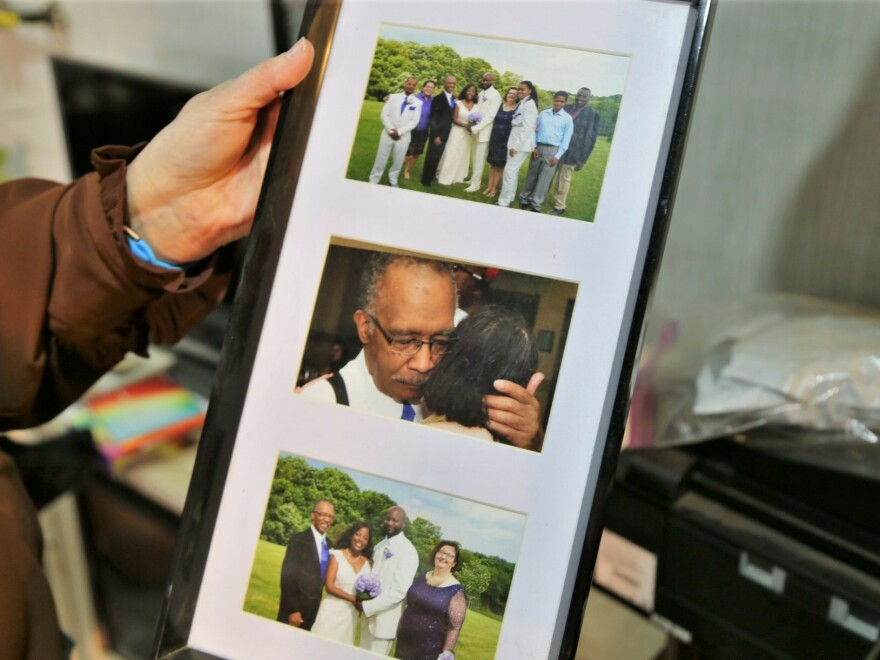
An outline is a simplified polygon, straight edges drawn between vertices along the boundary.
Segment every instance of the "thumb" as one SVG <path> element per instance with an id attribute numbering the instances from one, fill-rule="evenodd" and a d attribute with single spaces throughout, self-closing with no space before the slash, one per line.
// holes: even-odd
<path id="1" fill-rule="evenodd" d="M 535 372 L 531 377 L 526 387 L 526 389 L 530 394 L 534 396 L 538 388 L 543 381 L 545 377 L 544 373 L 539 372 Z"/>
<path id="2" fill-rule="evenodd" d="M 301 38 L 290 50 L 260 63 L 228 83 L 227 92 L 234 101 L 234 107 L 257 109 L 265 107 L 283 91 L 293 88 L 303 80 L 311 68 L 314 56 L 314 47 L 307 39 Z"/>

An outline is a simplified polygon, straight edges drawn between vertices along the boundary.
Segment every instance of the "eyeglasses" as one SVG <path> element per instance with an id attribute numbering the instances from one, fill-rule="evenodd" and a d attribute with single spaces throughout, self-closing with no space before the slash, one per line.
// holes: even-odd
<path id="1" fill-rule="evenodd" d="M 466 273 L 478 281 L 483 281 L 484 277 L 478 273 L 475 272 L 460 264 L 455 264 L 451 267 L 454 273 L 455 272 L 460 270 Z"/>
<path id="2" fill-rule="evenodd" d="M 324 519 L 334 520 L 335 519 L 335 515 L 334 514 L 326 513 L 322 513 L 317 511 L 313 511 L 312 514 L 319 518 Z"/>
<path id="3" fill-rule="evenodd" d="M 443 551 L 438 551 L 435 556 L 442 556 L 446 558 L 451 560 L 455 560 L 456 556 L 455 554 Z"/>
<path id="4" fill-rule="evenodd" d="M 368 316 L 388 343 L 391 351 L 397 354 L 407 356 L 413 356 L 417 354 L 424 345 L 428 345 L 431 356 L 436 358 L 445 354 L 455 341 L 453 337 L 442 337 L 426 340 L 416 338 L 402 339 L 394 338 L 384 329 L 375 316 L 368 314 Z"/>

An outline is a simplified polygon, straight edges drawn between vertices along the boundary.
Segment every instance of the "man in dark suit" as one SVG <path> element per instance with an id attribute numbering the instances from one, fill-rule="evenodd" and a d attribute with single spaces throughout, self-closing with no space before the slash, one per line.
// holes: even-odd
<path id="1" fill-rule="evenodd" d="M 329 550 L 325 535 L 335 518 L 335 506 L 327 500 L 320 500 L 315 503 L 311 516 L 312 523 L 309 528 L 292 536 L 288 544 L 281 570 L 281 597 L 277 620 L 309 631 L 315 620 L 321 599 L 325 572 L 329 556 Z"/>
<path id="2" fill-rule="evenodd" d="M 421 179 L 421 183 L 426 186 L 430 186 L 435 177 L 451 129 L 455 99 L 454 94 L 457 80 L 454 76 L 447 76 L 444 81 L 444 89 L 432 98 L 429 120 L 429 132 L 428 145 Z"/>

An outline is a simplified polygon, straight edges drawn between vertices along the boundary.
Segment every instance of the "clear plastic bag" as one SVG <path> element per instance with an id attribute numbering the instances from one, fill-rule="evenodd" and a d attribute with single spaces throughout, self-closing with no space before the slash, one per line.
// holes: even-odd
<path id="1" fill-rule="evenodd" d="M 699 320 L 686 322 L 679 342 L 644 359 L 633 396 L 631 446 L 665 445 L 694 442 L 739 433 L 770 424 L 833 432 L 833 437 L 848 437 L 876 443 L 880 434 L 880 312 L 800 296 L 780 294 L 764 294 L 729 303 L 719 310 L 705 310 Z"/>

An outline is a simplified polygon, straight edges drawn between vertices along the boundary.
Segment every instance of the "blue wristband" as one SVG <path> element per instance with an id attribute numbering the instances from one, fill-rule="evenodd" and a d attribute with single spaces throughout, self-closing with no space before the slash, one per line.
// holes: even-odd
<path id="1" fill-rule="evenodd" d="M 149 264 L 172 270 L 181 270 L 186 268 L 182 265 L 174 265 L 163 261 L 157 258 L 149 244 L 141 239 L 136 239 L 127 232 L 125 236 L 127 244 L 133 255 L 142 261 Z"/>

